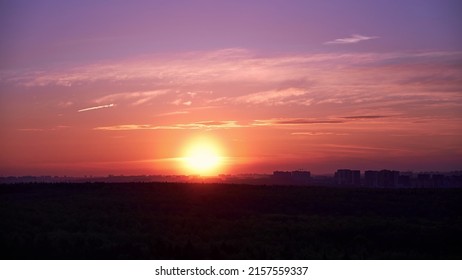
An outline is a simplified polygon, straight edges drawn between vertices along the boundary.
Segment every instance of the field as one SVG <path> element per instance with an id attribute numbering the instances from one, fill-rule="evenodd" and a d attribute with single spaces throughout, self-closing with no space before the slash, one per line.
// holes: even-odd
<path id="1" fill-rule="evenodd" d="M 262 186 L 206 184 L 148 183 L 99 183 L 61 184 L 26 184 L 0 185 L 0 259 L 7 259 L 462 259 L 462 189 L 366 189 L 314 187 Z"/>

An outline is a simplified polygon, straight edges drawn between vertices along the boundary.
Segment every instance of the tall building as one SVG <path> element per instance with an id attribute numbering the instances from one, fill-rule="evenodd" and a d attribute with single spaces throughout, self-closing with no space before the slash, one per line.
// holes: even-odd
<path id="1" fill-rule="evenodd" d="M 272 178 L 274 182 L 274 183 L 281 184 L 282 184 L 305 185 L 309 183 L 311 178 L 311 173 L 308 171 L 302 171 L 298 170 L 300 171 L 274 171 L 273 174 Z"/>
<path id="2" fill-rule="evenodd" d="M 335 180 L 338 185 L 351 186 L 359 186 L 361 182 L 360 179 L 360 170 L 340 169 L 335 172 Z"/>
<path id="3" fill-rule="evenodd" d="M 365 185 L 368 187 L 394 188 L 399 186 L 399 181 L 400 177 L 399 175 L 399 171 L 385 170 L 378 171 L 368 170 L 369 171 L 365 171 Z M 405 184 L 409 184 L 408 179 L 407 182 L 405 177 L 401 178 Z"/>
<path id="4" fill-rule="evenodd" d="M 399 171 L 386 170 L 382 170 L 378 172 L 378 185 L 379 187 L 390 188 L 398 187 L 398 185 Z"/>
<path id="5" fill-rule="evenodd" d="M 379 186 L 378 182 L 379 172 L 377 171 L 376 171 L 369 170 L 365 171 L 365 186 L 368 187 L 374 187 L 374 188 Z"/>
<path id="6" fill-rule="evenodd" d="M 406 188 L 411 187 L 411 177 L 408 175 L 399 175 L 398 180 L 398 186 L 401 187 Z"/>
<path id="7" fill-rule="evenodd" d="M 444 187 L 445 185 L 445 176 L 442 174 L 433 174 L 432 177 L 433 187 L 440 188 Z"/>
<path id="8" fill-rule="evenodd" d="M 417 179 L 416 184 L 417 187 L 426 188 L 433 187 L 433 183 L 431 180 L 431 175 L 426 173 L 421 173 L 417 175 Z"/>
<path id="9" fill-rule="evenodd" d="M 291 171 L 292 181 L 296 184 L 308 184 L 311 178 L 311 173 L 308 171 Z"/>
<path id="10" fill-rule="evenodd" d="M 287 171 L 274 171 L 273 174 L 273 178 L 274 180 L 280 182 L 278 181 L 286 182 L 291 180 L 291 172 Z"/>

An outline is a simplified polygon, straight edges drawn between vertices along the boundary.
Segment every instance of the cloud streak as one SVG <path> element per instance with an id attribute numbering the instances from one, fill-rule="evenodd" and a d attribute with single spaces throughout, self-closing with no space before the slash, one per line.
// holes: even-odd
<path id="1" fill-rule="evenodd" d="M 291 135 L 299 135 L 316 136 L 328 135 L 332 135 L 335 133 L 329 132 L 292 132 Z"/>
<path id="2" fill-rule="evenodd" d="M 173 112 L 169 112 L 158 114 L 157 116 L 163 117 L 164 116 L 180 115 L 189 114 L 189 111 L 171 111 Z"/>
<path id="3" fill-rule="evenodd" d="M 116 105 L 112 103 L 110 104 L 97 106 L 85 108 L 79 110 L 76 112 L 84 112 L 89 111 L 102 109 L 106 108 L 110 108 L 115 106 Z"/>
<path id="4" fill-rule="evenodd" d="M 273 90 L 254 93 L 234 98 L 229 98 L 230 101 L 237 103 L 253 104 L 258 105 L 258 104 L 269 105 L 284 105 L 292 103 L 303 103 L 299 101 L 303 101 L 307 104 L 312 100 L 301 97 L 307 94 L 306 90 L 301 88 L 287 88 L 285 89 Z"/>
<path id="5" fill-rule="evenodd" d="M 292 55 L 259 55 L 247 50 L 229 49 L 215 52 L 196 52 L 150 57 L 143 59 L 101 63 L 66 69 L 58 69 L 43 71 L 27 71 L 2 77 L 2 82 L 17 86 L 37 87 L 37 91 L 49 90 L 57 92 L 69 91 L 76 95 L 68 105 L 59 105 L 63 114 L 70 105 L 75 106 L 77 100 L 95 105 L 95 109 L 106 104 L 116 104 L 127 113 L 118 119 L 119 123 L 136 123 L 144 118 L 148 119 L 163 112 L 173 112 L 188 111 L 192 119 L 214 118 L 219 119 L 222 112 L 218 107 L 239 113 L 239 121 L 282 116 L 288 117 L 311 116 L 316 119 L 327 120 L 334 116 L 343 121 L 354 119 L 372 120 L 374 116 L 401 115 L 417 117 L 428 114 L 460 117 L 462 102 L 460 77 L 462 73 L 462 52 L 378 53 L 308 53 Z M 93 85 L 109 94 L 90 94 L 86 92 Z M 352 42 L 368 38 L 357 36 L 351 40 L 342 40 L 338 42 Z M 61 83 L 72 86 L 62 88 Z M 242 105 L 246 105 L 247 110 L 242 110 Z M 127 91 L 118 92 L 122 87 Z M 204 108 L 200 113 L 197 108 Z"/>
<path id="6" fill-rule="evenodd" d="M 273 119 L 259 120 L 255 120 L 252 125 L 259 126 L 275 126 L 296 125 L 303 125 L 324 124 L 340 124 L 345 122 L 346 121 L 338 120 L 322 119 L 300 118 L 284 118 L 280 119 Z"/>
<path id="7" fill-rule="evenodd" d="M 342 117 L 345 119 L 377 119 L 389 117 L 390 116 L 380 115 L 359 115 L 355 116 L 350 116 Z"/>
<path id="8" fill-rule="evenodd" d="M 140 91 L 126 92 L 111 94 L 102 96 L 94 100 L 95 103 L 103 103 L 121 101 L 128 101 L 131 105 L 136 106 L 144 104 L 159 96 L 163 95 L 168 93 L 168 90 L 162 89 L 164 90 L 160 90 Z"/>
<path id="9" fill-rule="evenodd" d="M 230 121 L 205 121 L 189 123 L 166 125 L 139 124 L 129 124 L 109 126 L 95 127 L 94 130 L 120 131 L 137 130 L 182 130 L 213 129 L 220 129 L 237 128 L 248 127 L 248 125 L 239 124 L 237 121 L 232 120 Z"/>
<path id="10" fill-rule="evenodd" d="M 379 38 L 380 37 L 374 36 L 367 36 L 356 34 L 354 34 L 349 37 L 336 39 L 334 40 L 325 42 L 324 44 L 330 45 L 331 44 L 353 44 L 361 42 Z"/>

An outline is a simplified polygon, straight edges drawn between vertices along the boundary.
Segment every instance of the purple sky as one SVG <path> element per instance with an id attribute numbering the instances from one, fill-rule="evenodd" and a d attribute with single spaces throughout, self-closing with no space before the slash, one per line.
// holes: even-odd
<path id="1" fill-rule="evenodd" d="M 172 52 L 196 50 L 212 50 L 228 48 L 241 48 L 274 52 L 339 51 L 367 51 L 460 50 L 462 43 L 461 19 L 462 5 L 459 1 L 436 0 L 372 1 L 325 1 L 273 1 L 130 1 L 1 1 L 1 31 L 2 37 L 1 52 L 2 68 L 43 66 L 58 63 L 76 63 L 95 60 L 121 58 L 156 52 Z M 354 46 L 322 45 L 327 41 L 347 37 L 353 34 L 381 37 L 380 39 Z"/>

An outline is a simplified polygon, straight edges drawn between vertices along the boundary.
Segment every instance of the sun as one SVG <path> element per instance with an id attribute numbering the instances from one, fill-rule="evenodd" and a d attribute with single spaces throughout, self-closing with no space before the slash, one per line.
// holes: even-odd
<path id="1" fill-rule="evenodd" d="M 187 171 L 199 175 L 205 176 L 212 175 L 216 175 L 223 163 L 223 158 L 221 154 L 221 149 L 215 142 L 210 139 L 205 139 L 201 138 L 194 141 L 189 144 L 185 150 L 185 155 L 183 159 L 185 167 Z"/>

